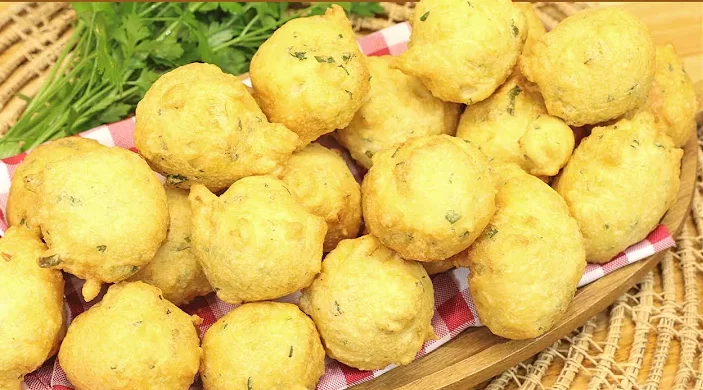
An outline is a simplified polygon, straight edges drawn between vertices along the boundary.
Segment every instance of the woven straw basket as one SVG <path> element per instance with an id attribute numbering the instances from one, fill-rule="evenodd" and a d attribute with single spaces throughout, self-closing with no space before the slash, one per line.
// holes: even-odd
<path id="1" fill-rule="evenodd" d="M 700 247 L 703 230 L 703 199 L 700 193 L 700 181 L 703 173 L 699 171 L 699 184 L 694 196 L 693 208 L 677 241 L 677 248 L 670 251 L 660 265 L 631 290 L 617 299 L 611 307 L 592 318 L 584 325 L 532 358 L 506 371 L 479 387 L 488 390 L 517 389 L 647 389 L 703 390 L 703 281 L 703 252 Z M 22 113 L 26 105 L 25 96 L 32 96 L 37 90 L 61 48 L 71 34 L 71 24 L 76 16 L 66 3 L 0 3 L 0 136 L 6 132 Z M 352 17 L 354 28 L 361 34 L 381 29 L 395 23 L 408 20 L 413 11 L 413 3 L 382 3 L 387 13 L 384 17 L 366 18 Z M 568 15 L 598 3 L 534 3 L 539 15 L 549 30 Z M 703 167 L 703 151 L 698 150 L 698 168 Z"/>

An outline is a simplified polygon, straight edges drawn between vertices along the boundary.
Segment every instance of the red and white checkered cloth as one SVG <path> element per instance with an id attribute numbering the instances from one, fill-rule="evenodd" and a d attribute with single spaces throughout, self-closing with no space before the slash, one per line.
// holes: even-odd
<path id="1" fill-rule="evenodd" d="M 435 315 L 431 321 L 438 339 L 426 343 L 417 356 L 422 356 L 436 349 L 469 327 L 481 326 L 468 289 L 468 269 L 456 269 L 432 277 L 435 293 Z M 615 270 L 673 246 L 674 242 L 666 227 L 661 224 L 645 240 L 629 248 L 610 262 L 602 265 L 588 265 L 579 286 L 587 284 Z M 406 50 L 410 32 L 409 24 L 401 23 L 362 38 L 359 42 L 362 51 L 368 55 L 396 55 Z M 382 370 L 370 371 L 359 371 L 327 358 L 325 373 L 318 386 L 318 390 L 340 390 L 375 378 L 395 367 L 390 366 Z M 34 390 L 65 390 L 73 389 L 55 358 L 50 360 L 39 369 L 25 378 L 24 388 Z M 94 139 L 105 145 L 127 148 L 135 151 L 132 137 L 134 122 L 132 118 L 116 123 L 99 127 L 79 135 Z M 216 320 L 235 307 L 218 300 L 213 294 L 199 298 L 182 308 L 187 312 L 199 315 L 203 320 L 200 330 L 201 336 Z M 66 304 L 69 318 L 72 319 L 89 308 L 91 304 L 100 300 L 106 289 L 90 304 L 84 303 L 80 293 L 83 281 L 66 274 Z M 6 225 L 3 217 L 10 185 L 10 179 L 16 167 L 24 158 L 25 154 L 5 159 L 0 163 L 0 206 L 3 213 L 0 217 L 0 229 L 4 232 Z M 358 180 L 364 173 L 345 155 Z M 330 147 L 338 147 L 331 138 L 326 138 L 320 142 Z M 281 300 L 296 303 L 300 294 L 294 294 Z M 202 388 L 198 379 L 192 389 Z"/>

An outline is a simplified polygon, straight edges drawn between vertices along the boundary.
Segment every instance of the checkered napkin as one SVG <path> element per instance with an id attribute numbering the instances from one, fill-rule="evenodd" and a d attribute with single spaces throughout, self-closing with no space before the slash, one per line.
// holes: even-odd
<path id="1" fill-rule="evenodd" d="M 469 327 L 481 326 L 468 287 L 468 269 L 456 269 L 432 277 L 435 293 L 435 311 L 432 323 L 438 339 L 426 343 L 418 353 L 419 357 L 431 352 Z M 660 225 L 645 240 L 629 248 L 610 262 L 602 265 L 588 265 L 579 286 L 587 284 L 617 269 L 675 245 L 674 241 L 665 226 Z M 366 55 L 397 55 L 406 49 L 410 33 L 409 24 L 402 23 L 362 38 L 358 43 Z M 327 358 L 325 373 L 318 386 L 317 390 L 340 390 L 373 379 L 394 368 L 390 366 L 377 371 L 359 371 Z M 125 120 L 88 131 L 79 136 L 94 139 L 105 145 L 127 148 L 134 151 L 133 137 L 134 119 Z M 25 378 L 24 388 L 32 390 L 67 390 L 72 388 L 56 359 L 51 359 L 35 372 Z M 204 320 L 199 330 L 201 336 L 216 320 L 235 307 L 218 300 L 214 294 L 199 298 L 182 308 L 187 312 L 198 315 Z M 80 293 L 83 281 L 66 274 L 66 303 L 69 319 L 74 318 L 100 300 L 106 289 L 91 303 L 84 302 Z M 11 177 L 17 165 L 23 160 L 25 154 L 3 160 L 0 164 L 0 208 L 4 212 L 7 200 Z M 361 179 L 363 174 L 346 153 L 345 157 L 357 179 Z M 330 137 L 323 137 L 320 142 L 329 147 L 339 147 Z M 280 299 L 284 301 L 296 303 L 299 297 L 299 293 Z M 6 230 L 5 218 L 0 218 L 0 229 Z M 192 388 L 197 389 L 202 387 L 198 379 Z"/>

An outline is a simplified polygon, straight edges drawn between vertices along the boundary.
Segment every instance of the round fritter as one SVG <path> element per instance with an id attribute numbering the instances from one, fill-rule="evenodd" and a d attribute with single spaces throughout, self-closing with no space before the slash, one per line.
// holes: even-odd
<path id="1" fill-rule="evenodd" d="M 510 0 L 422 0 L 417 4 L 412 21 L 413 29 L 407 51 L 399 56 L 399 60 L 392 66 L 397 66 L 402 72 L 420 79 L 433 95 L 444 101 L 471 104 L 488 98 L 506 79 L 511 72 L 523 47 L 527 34 L 525 18 L 520 10 L 514 7 Z"/>
<path id="2" fill-rule="evenodd" d="M 136 146 L 154 169 L 166 176 L 167 184 L 186 189 L 195 183 L 200 183 L 215 191 L 224 189 L 240 178 L 252 175 L 269 173 L 285 162 L 297 145 L 299 138 L 280 123 L 269 123 L 244 85 L 237 77 L 224 73 L 216 65 L 193 63 L 178 68 L 163 75 L 153 84 L 137 107 L 134 137 Z"/>
<path id="3" fill-rule="evenodd" d="M 369 90 L 369 75 L 365 58 L 359 50 L 351 24 L 340 7 L 334 4 L 322 15 L 293 19 L 275 31 L 271 37 L 261 45 L 251 61 L 250 74 L 256 100 L 271 121 L 283 124 L 300 136 L 300 147 L 305 146 L 322 135 L 347 126 L 363 102 Z"/>
<path id="4" fill-rule="evenodd" d="M 205 334 L 202 345 L 203 353 L 201 376 L 205 388 L 209 390 L 239 390 L 268 389 L 313 390 L 324 372 L 325 353 L 314 323 L 293 304 L 273 302 L 258 302 L 245 304 L 233 310 L 218 320 Z"/>
<path id="5" fill-rule="evenodd" d="M 321 335 L 327 354 L 331 357 L 349 366 L 364 370 L 380 369 L 392 364 L 409 364 L 425 342 L 435 337 L 431 322 L 434 311 L 434 291 L 429 277 L 423 267 L 417 262 L 404 260 L 395 252 L 383 246 L 379 240 L 369 234 L 356 239 L 341 241 L 335 250 L 329 253 L 322 265 L 322 271 L 309 288 L 304 290 L 300 302 L 301 309 L 312 317 Z"/>
<path id="6" fill-rule="evenodd" d="M 63 302 L 64 280 L 60 271 L 43 269 L 37 266 L 36 260 L 46 248 L 36 235 L 23 228 L 15 226 L 9 228 L 0 242 L 0 319 L 0 387 L 4 390 L 20 390 L 24 375 L 36 370 L 51 356 L 55 353 L 64 334 L 64 306 Z"/>
<path id="7" fill-rule="evenodd" d="M 325 219 L 327 230 L 323 248 L 326 253 L 332 250 L 340 240 L 358 237 L 361 224 L 361 198 L 360 187 L 344 160 L 337 151 L 328 149 L 314 142 L 292 155 L 278 177 L 296 197 L 297 201 L 309 212 Z"/>
<path id="8" fill-rule="evenodd" d="M 646 25 L 628 12 L 617 8 L 601 8 L 581 11 L 565 19 L 552 30 L 539 38 L 530 52 L 520 58 L 520 71 L 531 81 L 537 84 L 543 96 L 549 113 L 564 119 L 567 124 L 577 126 L 602 122 L 618 117 L 644 103 L 652 83 L 655 65 L 655 52 L 652 40 Z"/>
<path id="9" fill-rule="evenodd" d="M 40 213 L 38 217 L 44 239 L 49 249 L 43 253 L 37 262 L 41 267 L 60 269 L 86 280 L 83 289 L 83 297 L 90 302 L 98 293 L 102 282 L 114 283 L 128 278 L 151 260 L 166 236 L 169 223 L 168 208 L 165 192 L 160 182 L 143 159 L 126 149 L 105 147 L 75 155 L 47 165 L 44 171 L 40 195 Z"/>
<path id="10" fill-rule="evenodd" d="M 194 324 L 196 320 L 162 297 L 160 289 L 141 282 L 125 282 L 111 286 L 101 301 L 73 320 L 59 351 L 59 361 L 67 377 L 77 390 L 99 389 L 104 390 L 132 390 L 189 389 L 198 370 L 201 353 L 198 335 Z"/>
<path id="11" fill-rule="evenodd" d="M 656 226 L 662 217 L 675 201 L 679 187 L 680 163 L 683 153 L 667 135 L 657 132 L 652 115 L 645 112 L 636 115 L 632 120 L 624 119 L 606 127 L 595 127 L 589 136 L 582 141 L 560 175 L 556 179 L 554 187 L 566 201 L 586 240 L 587 261 L 597 263 L 607 262 L 630 245 L 644 239 Z"/>
<path id="12" fill-rule="evenodd" d="M 682 61 L 677 54 L 673 46 L 670 44 L 656 48 L 656 68 L 654 81 L 646 102 L 638 111 L 650 111 L 654 116 L 656 129 L 671 137 L 675 146 L 680 147 L 686 144 L 696 127 L 695 118 L 698 106 L 696 95 L 691 79 L 685 72 Z"/>
<path id="13" fill-rule="evenodd" d="M 205 295 L 212 292 L 212 288 L 206 278 L 192 248 L 191 236 L 192 220 L 192 215 L 188 198 L 188 191 L 174 188 L 166 188 L 170 219 L 168 234 L 165 241 L 157 251 L 153 259 L 138 272 L 128 279 L 133 282 L 139 280 L 157 287 L 161 290 L 164 297 L 176 305 L 180 305 L 188 303 L 196 297 Z"/>
<path id="14" fill-rule="evenodd" d="M 531 52 L 533 46 L 539 37 L 545 34 L 546 30 L 544 25 L 537 14 L 534 7 L 531 3 L 521 2 L 514 2 L 513 5 L 522 12 L 525 19 L 527 31 L 527 36 L 522 50 L 522 54 L 527 54 Z"/>
<path id="15" fill-rule="evenodd" d="M 425 261 L 436 261 L 446 259 L 465 249 L 474 241 L 489 222 L 495 210 L 495 187 L 486 157 L 475 147 L 460 139 L 446 135 L 415 137 L 396 149 L 388 149 L 374 156 L 374 164 L 367 174 L 362 185 L 362 205 L 365 224 L 373 235 L 379 238 L 383 244 L 396 251 L 404 258 Z"/>
<path id="16" fill-rule="evenodd" d="M 336 135 L 341 144 L 347 148 L 354 159 L 365 168 L 370 168 L 372 164 L 371 157 L 378 152 L 405 142 L 409 138 L 426 135 L 448 134 L 453 135 L 456 130 L 461 106 L 457 104 L 444 102 L 434 97 L 431 93 L 417 78 L 406 75 L 396 69 L 392 69 L 388 66 L 397 58 L 390 56 L 376 56 L 366 58 L 371 76 L 371 89 L 364 103 L 346 128 L 337 131 Z"/>
<path id="17" fill-rule="evenodd" d="M 573 152 L 575 140 L 572 130 L 561 119 L 548 115 L 540 96 L 527 90 L 522 79 L 518 77 L 512 77 L 489 98 L 466 108 L 462 115 L 457 131 L 457 136 L 474 144 L 491 160 L 502 163 L 515 163 L 532 175 L 555 176 L 566 163 Z"/>
<path id="18" fill-rule="evenodd" d="M 85 151 L 91 151 L 102 147 L 99 143 L 91 139 L 76 137 L 66 137 L 39 146 L 29 153 L 21 164 L 17 166 L 12 177 L 7 204 L 7 218 L 10 226 L 23 226 L 29 229 L 38 236 L 41 234 L 36 217 L 37 204 L 39 203 L 38 194 L 43 172 L 46 165 Z"/>
<path id="19" fill-rule="evenodd" d="M 454 257 L 458 256 L 456 255 L 451 258 L 445 260 L 429 262 L 422 262 L 421 264 L 425 269 L 428 275 L 433 275 L 445 272 L 455 267 L 454 262 Z"/>
<path id="20" fill-rule="evenodd" d="M 269 176 L 254 176 L 238 180 L 219 198 L 200 185 L 193 185 L 189 196 L 193 217 L 192 243 L 207 278 L 221 300 L 235 304 L 243 302 L 269 300 L 285 296 L 309 285 L 320 270 L 325 236 L 327 229 L 324 219 L 309 212 L 297 202 L 291 191 L 281 181 Z"/>
<path id="21" fill-rule="evenodd" d="M 469 286 L 480 319 L 494 334 L 511 339 L 522 339 L 536 337 L 550 330 L 561 317 L 569 305 L 586 265 L 584 241 L 576 222 L 571 216 L 565 202 L 553 189 L 536 177 L 527 174 L 514 164 L 506 164 L 496 168 L 498 187 L 496 198 L 497 211 L 489 225 L 467 252 L 468 265 L 470 269 Z"/>

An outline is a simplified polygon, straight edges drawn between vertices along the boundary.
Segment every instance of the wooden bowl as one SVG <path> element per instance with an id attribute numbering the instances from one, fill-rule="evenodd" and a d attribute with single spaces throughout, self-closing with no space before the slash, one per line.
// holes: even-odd
<path id="1" fill-rule="evenodd" d="M 426 390 L 447 389 L 466 390 L 485 381 L 544 349 L 563 337 L 614 302 L 617 298 L 643 278 L 645 274 L 658 264 L 668 251 L 664 251 L 620 269 L 590 284 L 579 289 L 563 317 L 551 331 L 537 338 L 526 340 L 508 340 L 492 334 L 486 327 L 470 328 L 436 350 L 406 366 L 396 368 L 374 380 L 353 387 L 354 390 Z M 681 183 L 676 203 L 672 207 L 665 215 L 662 220 L 673 236 L 677 236 L 690 209 L 696 182 L 697 168 L 697 139 L 694 131 L 689 141 L 685 146 L 681 169 Z"/>

